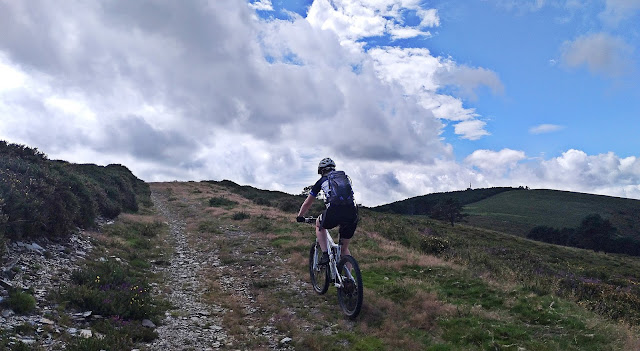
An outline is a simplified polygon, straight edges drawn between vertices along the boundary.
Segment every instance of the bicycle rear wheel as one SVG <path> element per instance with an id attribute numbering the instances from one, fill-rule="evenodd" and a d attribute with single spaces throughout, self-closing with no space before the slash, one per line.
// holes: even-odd
<path id="1" fill-rule="evenodd" d="M 354 319 L 357 317 L 361 309 L 363 301 L 363 287 L 362 278 L 358 263 L 352 256 L 346 255 L 340 261 L 338 265 L 338 271 L 342 278 L 344 287 L 338 288 L 338 299 L 340 306 L 343 311 L 349 318 Z M 349 273 L 348 264 L 350 264 L 352 268 Z"/>
<path id="2" fill-rule="evenodd" d="M 328 265 L 316 265 L 314 268 L 314 261 L 319 262 L 322 256 L 322 251 L 319 243 L 315 242 L 311 247 L 309 257 L 309 269 L 311 282 L 315 292 L 319 294 L 323 294 L 327 292 L 330 282 L 328 269 Z"/>

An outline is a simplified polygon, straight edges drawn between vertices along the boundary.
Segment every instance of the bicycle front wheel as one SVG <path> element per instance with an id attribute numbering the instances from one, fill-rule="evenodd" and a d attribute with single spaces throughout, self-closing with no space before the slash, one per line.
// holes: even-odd
<path id="1" fill-rule="evenodd" d="M 323 294 L 327 292 L 330 283 L 329 278 L 328 265 L 320 265 L 316 263 L 320 261 L 322 255 L 322 251 L 319 243 L 315 242 L 311 247 L 309 257 L 309 269 L 311 282 L 315 292 L 319 294 Z"/>
<path id="2" fill-rule="evenodd" d="M 338 265 L 338 270 L 343 282 L 343 286 L 338 289 L 338 299 L 340 306 L 343 311 L 349 318 L 354 319 L 357 317 L 361 309 L 363 301 L 363 287 L 362 278 L 358 263 L 352 256 L 346 255 L 340 261 Z M 351 268 L 349 271 L 349 264 Z"/>

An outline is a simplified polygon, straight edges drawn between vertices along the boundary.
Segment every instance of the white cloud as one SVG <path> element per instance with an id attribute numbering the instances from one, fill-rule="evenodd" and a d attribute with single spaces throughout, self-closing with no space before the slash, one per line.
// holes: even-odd
<path id="1" fill-rule="evenodd" d="M 464 162 L 470 166 L 475 167 L 485 172 L 492 173 L 503 173 L 508 169 L 514 168 L 521 160 L 525 159 L 525 152 L 505 148 L 497 152 L 490 150 L 485 150 L 481 149 L 475 151 L 470 155 L 465 158 Z"/>
<path id="2" fill-rule="evenodd" d="M 484 129 L 486 122 L 479 120 L 467 120 L 455 124 L 454 131 L 456 135 L 461 135 L 461 138 L 471 140 L 475 140 L 479 139 L 484 136 L 491 134 Z"/>
<path id="3" fill-rule="evenodd" d="M 306 19 L 315 27 L 332 30 L 337 34 L 341 41 L 355 41 L 363 38 L 388 34 L 397 39 L 410 38 L 418 36 L 430 36 L 429 32 L 422 29 L 429 27 L 437 27 L 440 23 L 436 9 L 423 9 L 420 5 L 420 1 L 414 0 L 379 0 L 375 1 L 349 0 L 315 0 L 310 8 Z M 420 19 L 420 24 L 416 26 L 409 26 L 404 24 L 404 18 L 406 11 L 413 11 Z"/>
<path id="4" fill-rule="evenodd" d="M 259 0 L 249 4 L 252 8 L 256 10 L 269 11 L 273 11 L 273 8 L 271 0 Z"/>
<path id="5" fill-rule="evenodd" d="M 0 94 L 22 87 L 24 85 L 26 78 L 25 74 L 18 69 L 6 63 L 7 60 L 0 55 L 0 77 L 2 77 L 0 80 Z"/>
<path id="6" fill-rule="evenodd" d="M 490 134 L 483 129 L 486 123 L 475 119 L 479 116 L 474 109 L 464 108 L 461 100 L 451 96 L 437 93 L 438 89 L 447 86 L 454 86 L 466 96 L 475 96 L 474 90 L 482 86 L 487 86 L 497 93 L 504 91 L 502 83 L 494 72 L 480 68 L 475 69 L 465 66 L 457 66 L 452 60 L 433 57 L 428 49 L 420 48 L 379 47 L 369 50 L 369 55 L 374 59 L 374 66 L 380 78 L 391 83 L 399 84 L 409 94 L 417 97 L 422 106 L 433 112 L 436 117 L 444 120 L 455 121 L 468 121 L 456 127 L 456 133 L 465 139 L 475 140 Z"/>
<path id="7" fill-rule="evenodd" d="M 475 92 L 479 87 L 484 86 L 489 87 L 493 93 L 498 95 L 504 93 L 504 87 L 497 74 L 490 70 L 483 68 L 474 68 L 463 65 L 457 65 L 448 59 L 446 62 L 436 74 L 437 81 L 443 86 L 452 86 L 458 89 L 462 96 L 475 100 L 477 97 Z"/>
<path id="8" fill-rule="evenodd" d="M 640 1 L 636 0 L 606 0 L 605 3 L 606 4 L 605 9 L 600 15 L 600 18 L 607 24 L 614 27 L 623 21 L 633 17 L 640 11 Z"/>
<path id="9" fill-rule="evenodd" d="M 575 189 L 591 189 L 640 198 L 639 160 L 608 155 L 587 156 L 573 151 L 548 161 L 529 161 L 522 151 L 506 149 L 499 151 L 484 150 L 473 153 L 461 164 L 454 160 L 452 147 L 440 138 L 444 124 L 452 123 L 458 136 L 472 141 L 489 134 L 478 113 L 459 98 L 439 92 L 444 84 L 469 92 L 485 86 L 499 94 L 503 88 L 497 74 L 487 69 L 461 66 L 448 58 L 435 57 L 428 49 L 375 48 L 365 51 L 356 40 L 402 28 L 406 11 L 414 11 L 421 23 L 407 29 L 426 33 L 428 28 L 440 25 L 437 10 L 421 8 L 418 0 L 339 1 L 315 0 L 306 19 L 292 15 L 291 20 L 260 20 L 244 1 L 218 0 L 211 2 L 56 2 L 34 0 L 27 2 L 0 2 L 0 117 L 0 138 L 37 147 L 51 157 L 75 162 L 122 163 L 144 180 L 173 180 L 230 179 L 240 183 L 297 193 L 316 179 L 315 166 L 321 158 L 331 156 L 352 176 L 360 200 L 368 206 L 432 192 L 466 188 L 470 182 L 476 187 L 523 185 Z M 583 176 L 574 179 L 563 174 L 570 168 Z M 267 7 L 268 1 L 258 1 L 253 6 Z"/>
<path id="10" fill-rule="evenodd" d="M 620 37 L 616 37 L 606 33 L 596 33 L 594 34 L 582 36 L 573 41 L 564 43 L 562 50 L 562 62 L 569 67 L 578 67 L 585 65 L 593 73 L 602 75 L 606 77 L 619 77 L 626 73 L 628 73 L 632 66 L 632 58 L 633 48 Z"/>
<path id="11" fill-rule="evenodd" d="M 557 131 L 564 129 L 564 126 L 552 124 L 540 124 L 542 125 L 535 126 L 530 128 L 529 131 L 532 134 L 540 134 L 549 133 Z"/>

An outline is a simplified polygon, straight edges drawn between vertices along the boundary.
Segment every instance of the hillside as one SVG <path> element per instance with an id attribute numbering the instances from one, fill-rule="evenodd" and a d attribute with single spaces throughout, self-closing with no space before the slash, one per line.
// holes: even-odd
<path id="1" fill-rule="evenodd" d="M 490 197 L 494 196 L 503 192 L 523 190 L 525 189 L 506 187 L 496 187 L 494 188 L 472 189 L 461 191 L 444 192 L 428 194 L 390 203 L 372 208 L 372 210 L 379 212 L 412 215 L 428 215 L 433 207 L 439 202 L 449 198 L 453 198 L 463 205 L 474 203 Z"/>
<path id="2" fill-rule="evenodd" d="M 560 229 L 566 227 L 572 228 L 577 227 L 586 216 L 592 214 L 599 214 L 603 217 L 609 219 L 621 235 L 640 239 L 640 201 L 636 200 L 605 196 L 554 190 L 530 190 L 526 191 L 509 191 L 497 194 L 477 202 L 467 204 L 464 208 L 465 213 L 470 214 L 466 219 L 469 224 L 476 226 L 521 236 L 525 236 L 534 226 L 543 225 Z"/>

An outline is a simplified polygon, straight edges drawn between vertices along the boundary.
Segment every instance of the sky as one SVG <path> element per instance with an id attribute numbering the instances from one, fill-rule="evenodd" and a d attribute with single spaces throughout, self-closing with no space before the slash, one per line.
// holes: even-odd
<path id="1" fill-rule="evenodd" d="M 499 186 L 555 189 L 640 199 L 640 0 L 217 0 L 63 1 L 0 1 L 0 139 L 37 148 L 51 158 L 77 163 L 122 164 L 144 181 L 231 180 L 240 184 L 297 194 L 317 180 L 316 167 L 321 158 L 331 157 L 352 179 L 358 202 L 369 207 L 430 193 Z"/>

